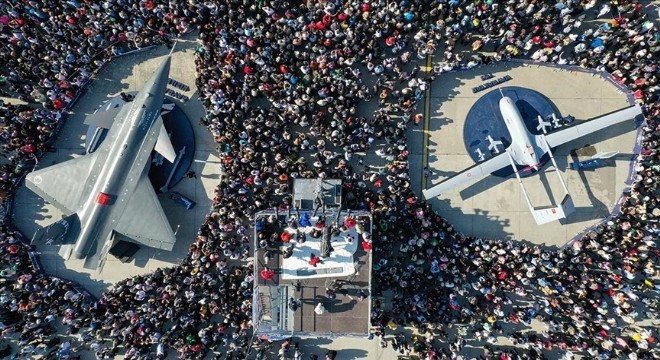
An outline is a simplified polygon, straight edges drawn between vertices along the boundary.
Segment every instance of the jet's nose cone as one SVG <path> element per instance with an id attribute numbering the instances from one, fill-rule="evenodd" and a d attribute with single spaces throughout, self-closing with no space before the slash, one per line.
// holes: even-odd
<path id="1" fill-rule="evenodd" d="M 147 86 L 149 86 L 148 93 L 154 95 L 164 94 L 169 79 L 169 75 L 171 63 L 171 56 L 168 56 L 156 69 L 147 84 L 151 84 Z"/>
<path id="2" fill-rule="evenodd" d="M 168 55 L 166 59 L 164 61 L 156 70 L 153 76 L 154 78 L 159 79 L 168 78 L 171 65 L 171 55 Z"/>

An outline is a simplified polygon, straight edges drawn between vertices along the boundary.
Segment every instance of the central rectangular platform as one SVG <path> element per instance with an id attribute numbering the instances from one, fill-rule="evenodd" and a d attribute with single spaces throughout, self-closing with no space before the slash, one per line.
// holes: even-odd
<path id="1" fill-rule="evenodd" d="M 305 234 L 306 241 L 302 243 L 292 239 L 290 243 L 286 243 L 280 247 L 282 252 L 291 244 L 295 246 L 291 257 L 282 259 L 281 270 L 281 280 L 305 279 L 334 276 L 349 276 L 355 273 L 354 255 L 357 249 L 359 240 L 359 236 L 354 227 L 338 234 L 330 236 L 333 250 L 329 256 L 314 266 L 309 264 L 312 256 L 320 256 L 321 252 L 322 235 L 317 238 L 312 238 L 313 231 L 320 231 L 315 226 L 303 227 L 299 226 L 296 230 L 288 226 L 284 231 L 293 234 Z"/>
<path id="2" fill-rule="evenodd" d="M 265 221 L 265 227 L 255 226 L 255 287 L 253 299 L 253 319 L 256 335 L 275 339 L 289 337 L 294 333 L 298 336 L 322 336 L 327 337 L 352 336 L 366 336 L 370 327 L 371 297 L 371 253 L 364 250 L 360 244 L 364 233 L 371 233 L 371 216 L 369 212 L 326 211 L 318 216 L 312 211 L 287 212 L 268 210 L 256 214 L 256 221 Z M 320 229 L 317 225 L 323 215 L 327 226 L 335 225 L 335 232 L 329 235 L 332 252 L 315 266 L 310 265 L 311 255 L 320 256 L 322 252 L 321 246 L 323 235 L 318 236 Z M 260 248 L 259 241 L 265 234 L 278 236 L 274 246 Z M 297 221 L 301 216 L 308 217 L 311 226 L 291 226 L 291 221 Z M 274 272 L 274 276 L 266 280 L 260 274 L 266 268 Z M 293 245 L 293 251 L 290 257 L 284 258 L 283 254 L 289 245 Z M 292 299 L 301 305 L 293 312 L 288 305 Z M 314 310 L 320 302 L 325 309 L 324 314 L 317 314 Z M 326 289 L 335 289 L 335 298 L 326 297 Z M 281 241 L 283 231 L 292 235 L 288 242 Z M 360 226 L 345 226 L 348 217 L 349 225 L 354 219 Z M 266 264 L 264 256 L 267 250 L 271 254 Z M 358 294 L 365 294 L 367 299 L 359 300 Z M 301 233 L 306 234 L 304 243 L 299 238 Z M 317 232 L 316 237 L 311 236 L 313 232 Z"/>

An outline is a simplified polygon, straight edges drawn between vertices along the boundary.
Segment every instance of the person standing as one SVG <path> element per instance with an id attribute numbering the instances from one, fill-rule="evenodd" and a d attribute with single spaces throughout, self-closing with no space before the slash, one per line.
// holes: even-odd
<path id="1" fill-rule="evenodd" d="M 317 315 L 323 315 L 325 312 L 325 308 L 323 304 L 324 303 L 319 302 L 315 308 L 314 311 Z"/>

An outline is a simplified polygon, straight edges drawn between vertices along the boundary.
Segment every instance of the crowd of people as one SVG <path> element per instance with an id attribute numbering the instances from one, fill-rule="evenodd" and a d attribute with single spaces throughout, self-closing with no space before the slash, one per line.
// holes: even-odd
<path id="1" fill-rule="evenodd" d="M 638 325 L 644 319 L 656 320 L 658 309 L 658 172 L 658 26 L 637 1 L 604 2 L 580 0 L 499 2 L 474 0 L 330 1 L 201 1 L 127 0 L 47 2 L 49 1 L 0 1 L 0 88 L 2 95 L 24 100 L 28 105 L 0 104 L 2 154 L 8 159 L 0 170 L 0 196 L 8 202 L 22 177 L 46 151 L 68 108 L 95 71 L 120 53 L 153 45 L 169 44 L 173 38 L 196 28 L 201 43 L 196 52 L 196 85 L 208 115 L 202 120 L 217 142 L 224 175 L 216 189 L 211 210 L 181 265 L 124 280 L 94 301 L 68 283 L 36 271 L 19 234 L 5 224 L 0 235 L 0 331 L 20 343 L 21 355 L 52 354 L 73 359 L 84 349 L 104 359 L 122 352 L 127 359 L 165 358 L 168 354 L 182 358 L 245 358 L 250 348 L 251 308 L 254 273 L 248 259 L 252 240 L 245 231 L 259 209 L 291 206 L 289 183 L 291 178 L 342 178 L 346 208 L 372 210 L 376 226 L 373 234 L 374 278 L 372 323 L 384 346 L 389 342 L 404 355 L 413 351 L 427 359 L 456 358 L 466 342 L 484 343 L 484 358 L 541 358 L 545 352 L 559 350 L 568 357 L 574 352 L 594 358 L 658 358 L 655 329 Z M 565 249 L 555 250 L 508 241 L 476 239 L 461 235 L 410 188 L 406 128 L 417 122 L 417 105 L 429 85 L 441 86 L 446 73 L 515 57 L 606 71 L 630 89 L 647 118 L 633 183 L 619 214 Z M 388 164 L 376 169 L 361 154 L 374 153 Z M 533 320 L 545 323 L 545 332 L 522 332 Z M 418 335 L 411 339 L 399 335 L 401 326 L 414 326 Z M 437 65 L 428 73 L 419 68 L 431 54 Z M 387 289 L 395 294 L 389 306 L 377 296 Z M 498 336 L 508 336 L 515 348 L 498 346 Z M 378 102 L 375 113 L 360 111 L 371 101 Z M 69 333 L 58 338 L 56 324 L 62 322 Z M 598 15 L 606 21 L 591 22 Z"/>

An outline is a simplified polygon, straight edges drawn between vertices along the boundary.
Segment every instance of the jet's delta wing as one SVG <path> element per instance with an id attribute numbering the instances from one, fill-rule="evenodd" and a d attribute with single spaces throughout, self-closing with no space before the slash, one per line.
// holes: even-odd
<path id="1" fill-rule="evenodd" d="M 143 175 L 140 179 L 134 192 L 130 197 L 123 213 L 119 218 L 115 231 L 137 243 L 143 244 L 150 247 L 171 251 L 174 245 L 176 239 L 169 222 L 165 214 L 162 210 L 159 200 L 148 177 Z"/>
<path id="2" fill-rule="evenodd" d="M 86 195 L 85 185 L 95 162 L 97 157 L 95 153 L 86 155 L 29 173 L 26 177 L 26 187 L 34 192 L 42 198 L 52 204 L 66 215 L 68 215 L 76 212 L 81 201 Z"/>

